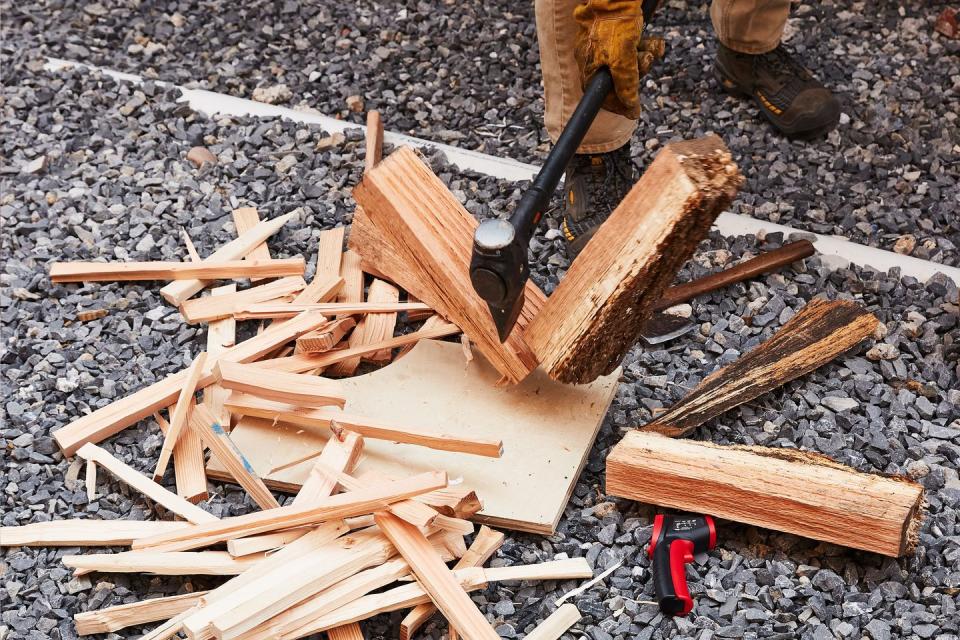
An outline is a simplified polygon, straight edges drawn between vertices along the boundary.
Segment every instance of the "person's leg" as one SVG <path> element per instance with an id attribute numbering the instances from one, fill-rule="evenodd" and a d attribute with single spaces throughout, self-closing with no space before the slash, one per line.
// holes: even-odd
<path id="1" fill-rule="evenodd" d="M 580 0 L 536 0 L 535 7 L 537 32 L 544 86 L 545 110 L 545 125 L 551 138 L 555 142 L 575 108 L 582 94 L 578 68 L 574 56 L 574 42 L 578 27 L 573 17 L 573 11 Z M 630 140 L 637 125 L 636 121 L 601 109 L 578 150 L 579 154 L 596 154 L 612 151 L 626 145 Z"/>
<path id="2" fill-rule="evenodd" d="M 762 114 L 779 130 L 788 136 L 806 138 L 824 134 L 835 127 L 840 117 L 840 106 L 833 94 L 814 78 L 782 45 L 780 41 L 789 12 L 790 0 L 713 0 L 710 9 L 711 18 L 720 43 L 716 63 L 717 76 L 725 91 L 753 99 Z"/>

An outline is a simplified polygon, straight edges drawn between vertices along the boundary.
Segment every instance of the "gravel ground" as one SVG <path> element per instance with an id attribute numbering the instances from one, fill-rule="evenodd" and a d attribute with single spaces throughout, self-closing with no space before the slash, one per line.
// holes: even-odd
<path id="1" fill-rule="evenodd" d="M 789 270 L 694 301 L 690 311 L 700 330 L 660 350 L 635 349 L 627 358 L 621 388 L 556 536 L 511 535 L 492 563 L 507 564 L 585 555 L 598 571 L 623 562 L 607 580 L 573 600 L 585 616 L 570 636 L 599 640 L 637 638 L 957 638 L 960 597 L 960 377 L 957 285 L 940 276 L 925 285 L 910 278 L 849 267 L 831 271 L 815 257 L 797 271 Z M 188 326 L 158 297 L 158 284 L 54 285 L 45 276 L 47 262 L 64 259 L 184 259 L 176 228 L 187 227 L 203 255 L 233 236 L 229 209 L 251 203 L 268 216 L 300 208 L 303 223 L 283 229 L 271 243 L 278 256 L 304 254 L 311 263 L 318 230 L 350 221 L 350 191 L 362 168 L 363 145 L 356 131 L 334 145 L 321 130 L 288 122 L 232 118 L 205 119 L 174 102 L 178 94 L 148 85 L 138 88 L 82 72 L 46 74 L 36 59 L 9 48 L 2 94 L 0 212 L 4 224 L 0 310 L 3 329 L 0 488 L 3 526 L 70 517 L 157 518 L 142 496 L 103 476 L 93 503 L 76 480 L 80 465 L 62 457 L 49 434 L 70 420 L 184 367 L 204 343 L 204 330 Z M 822 452 L 862 470 L 910 474 L 928 488 L 929 511 L 915 555 L 895 560 L 722 521 L 718 546 L 687 571 L 697 609 L 687 618 L 664 618 L 653 605 L 646 553 L 654 510 L 603 495 L 603 459 L 623 429 L 646 422 L 654 409 L 671 404 L 708 373 L 765 339 L 815 295 L 858 299 L 884 322 L 887 359 L 877 360 L 870 341 L 835 362 L 701 428 L 696 437 L 717 442 L 754 443 Z M 58 560 L 71 549 L 9 548 L 0 559 L 0 638 L 72 638 L 72 614 L 127 601 L 209 587 L 214 580 L 113 574 L 74 579 Z M 551 610 L 554 598 L 575 584 L 498 584 L 474 596 L 503 637 L 520 637 Z M 432 166 L 475 215 L 491 215 L 518 197 L 521 186 L 460 172 L 433 156 Z M 714 234 L 680 276 L 686 280 L 785 241 L 779 235 L 725 239 Z M 104 447 L 143 472 L 151 470 L 162 442 L 156 425 L 148 420 L 106 441 Z M 535 278 L 549 290 L 568 263 L 553 220 L 533 244 Z M 215 484 L 206 508 L 218 515 L 242 514 L 254 508 L 240 490 Z M 395 638 L 399 613 L 365 623 L 367 638 Z M 198 169 L 184 159 L 188 148 L 205 143 L 219 156 L 219 164 Z M 110 310 L 102 320 L 78 324 L 75 312 L 95 306 Z M 440 638 L 447 626 L 440 621 L 425 628 L 423 637 Z M 33 174 L 22 169 L 43 154 L 48 167 Z M 135 637 L 144 630 L 128 629 L 118 637 Z"/>
<path id="2" fill-rule="evenodd" d="M 359 123 L 364 114 L 349 110 L 347 97 L 361 96 L 364 107 L 381 109 L 388 129 L 527 161 L 541 160 L 549 148 L 542 124 L 543 109 L 532 1 L 454 2 L 285 2 L 258 0 L 237 5 L 206 2 L 1 2 L 0 10 L 8 16 L 5 39 L 40 52 L 251 98 L 257 90 L 287 87 L 275 95 L 287 106 L 303 104 Z M 655 22 L 668 41 L 668 57 L 649 78 L 644 97 L 646 109 L 633 149 L 638 166 L 646 166 L 659 146 L 672 139 L 718 132 L 731 149 L 748 178 L 734 211 L 820 233 L 839 234 L 860 243 L 890 249 L 960 267 L 960 122 L 960 44 L 933 33 L 933 21 L 946 2 L 823 2 L 798 5 L 787 28 L 787 42 L 841 98 L 845 114 L 840 128 L 825 140 L 812 143 L 788 142 L 776 135 L 751 104 L 721 94 L 711 72 L 716 43 L 704 3 L 670 0 Z"/>

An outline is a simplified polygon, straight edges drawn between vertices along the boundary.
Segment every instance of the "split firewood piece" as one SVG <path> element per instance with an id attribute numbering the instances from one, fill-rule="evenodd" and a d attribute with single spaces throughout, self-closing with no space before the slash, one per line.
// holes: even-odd
<path id="1" fill-rule="evenodd" d="M 296 629 L 274 637 L 284 640 L 293 640 L 339 626 L 367 619 L 380 614 L 413 607 L 431 601 L 432 596 L 420 581 L 407 584 L 385 591 L 360 597 L 328 614 L 315 618 Z M 513 580 L 559 580 L 589 578 L 594 574 L 583 557 L 531 565 L 523 565 L 486 569 L 474 567 L 452 571 L 455 582 L 461 590 L 473 591 L 485 588 L 489 582 Z M 473 637 L 460 633 L 469 640 Z"/>
<path id="2" fill-rule="evenodd" d="M 170 425 L 166 432 L 153 477 L 155 482 L 161 481 L 176 443 L 187 422 L 188 413 L 194 401 L 194 396 L 200 379 L 204 372 L 207 356 L 206 352 L 200 352 L 195 359 L 188 370 L 183 388 L 180 393 L 173 412 L 170 416 Z"/>
<path id="3" fill-rule="evenodd" d="M 0 545 L 7 547 L 30 546 L 55 546 L 76 547 L 99 546 L 128 546 L 135 539 L 164 533 L 190 526 L 182 521 L 158 521 L 71 519 L 40 522 L 20 526 L 0 527 Z"/>
<path id="4" fill-rule="evenodd" d="M 658 434 L 632 431 L 607 456 L 607 492 L 612 495 L 686 511 L 697 512 L 894 557 L 910 552 L 916 543 L 922 519 L 923 486 L 904 478 L 880 476 L 859 472 L 818 454 L 796 450 L 741 446 L 719 446 L 707 443 L 667 438 Z M 690 486 L 699 487 L 695 493 L 689 490 Z"/>
<path id="5" fill-rule="evenodd" d="M 265 557 L 262 553 L 236 558 L 224 551 L 174 552 L 130 551 L 111 554 L 92 554 L 63 556 L 62 560 L 65 566 L 86 571 L 95 571 L 107 573 L 150 573 L 158 575 L 237 575 L 247 570 Z"/>
<path id="6" fill-rule="evenodd" d="M 372 110 L 367 113 L 366 121 L 365 142 L 365 150 L 364 173 L 368 172 L 372 169 L 380 162 L 382 157 L 383 135 L 383 124 L 379 111 Z"/>
<path id="7" fill-rule="evenodd" d="M 85 488 L 87 496 L 89 502 L 93 502 L 96 498 L 96 483 L 97 479 L 96 464 L 91 461 L 86 462 L 85 477 Z"/>
<path id="8" fill-rule="evenodd" d="M 219 263 L 170 262 L 54 262 L 50 268 L 50 280 L 55 283 L 171 280 L 177 281 L 202 278 L 208 280 L 233 279 L 291 276 L 303 276 L 305 263 L 302 257 L 264 261 L 258 260 L 228 261 Z"/>
<path id="9" fill-rule="evenodd" d="M 340 274 L 345 283 L 338 295 L 337 301 L 341 303 L 350 304 L 361 303 L 363 295 L 364 281 L 360 256 L 356 252 L 348 250 L 342 254 L 342 259 L 340 267 Z"/>
<path id="10" fill-rule="evenodd" d="M 387 482 L 376 488 L 339 494 L 319 501 L 314 505 L 298 506 L 290 505 L 194 526 L 184 530 L 137 540 L 131 546 L 136 549 L 153 548 L 157 550 L 188 550 L 204 547 L 231 539 L 354 516 L 368 514 L 388 504 L 446 487 L 447 479 L 445 472 L 426 472 L 405 479 Z"/>
<path id="11" fill-rule="evenodd" d="M 521 336 L 544 301 L 543 293 L 530 281 L 526 284 L 524 305 L 516 326 L 506 342 L 501 344 L 487 305 L 475 292 L 470 280 L 469 269 L 474 230 L 478 223 L 412 149 L 402 146 L 368 173 L 354 190 L 354 197 L 360 206 L 355 211 L 349 246 L 359 253 L 372 270 L 389 275 L 394 282 L 451 321 L 460 326 L 497 370 L 514 383 L 526 377 L 537 365 L 536 358 Z"/>
<path id="12" fill-rule="evenodd" d="M 405 560 L 409 563 L 412 570 L 437 607 L 444 615 L 452 626 L 468 640 L 479 640 L 485 638 L 492 640 L 498 640 L 499 636 L 463 589 L 450 569 L 444 564 L 424 535 L 415 527 L 391 514 L 381 513 L 375 515 L 375 521 L 382 532 L 395 546 Z"/>
<path id="13" fill-rule="evenodd" d="M 431 314 L 426 319 L 419 329 L 421 331 L 427 331 L 447 324 L 447 321 L 437 314 Z M 416 343 L 409 343 L 398 351 L 395 359 L 399 359 L 405 355 L 416 346 Z"/>
<path id="14" fill-rule="evenodd" d="M 281 548 L 308 533 L 312 528 L 307 527 L 256 536 L 227 540 L 227 550 L 233 557 L 240 557 L 264 551 L 269 551 Z"/>
<path id="15" fill-rule="evenodd" d="M 473 543 L 467 552 L 459 559 L 454 568 L 459 569 L 470 567 L 482 567 L 503 543 L 505 538 L 503 533 L 483 526 L 479 531 Z M 399 635 L 401 640 L 411 640 L 419 628 L 429 620 L 438 610 L 431 602 L 415 606 L 401 622 Z M 454 633 L 453 628 L 450 633 Z"/>
<path id="16" fill-rule="evenodd" d="M 572 264 L 563 279 L 523 335 L 550 377 L 566 383 L 585 383 L 612 372 L 636 341 L 652 310 L 685 261 L 689 258 L 720 212 L 729 205 L 743 180 L 721 139 L 713 134 L 702 139 L 672 143 L 665 147 Z"/>
<path id="17" fill-rule="evenodd" d="M 139 640 L 169 640 L 175 637 L 183 630 L 183 621 L 198 607 L 193 607 L 182 612 L 161 625 L 155 628 L 150 632 L 140 637 Z"/>
<path id="18" fill-rule="evenodd" d="M 365 302 L 349 303 L 345 302 L 301 304 L 268 302 L 256 303 L 248 304 L 239 304 L 232 313 L 238 320 L 277 319 L 289 318 L 305 311 L 317 311 L 325 314 L 338 316 L 364 314 L 386 314 L 406 311 L 429 310 L 429 306 L 423 303 L 397 302 Z M 200 298 L 197 302 L 210 298 Z"/>
<path id="19" fill-rule="evenodd" d="M 217 458 L 257 504 L 263 509 L 277 509 L 280 505 L 246 459 L 214 417 L 202 406 L 197 406 L 190 416 L 189 428 L 195 430 Z"/>
<path id="20" fill-rule="evenodd" d="M 397 312 L 390 313 L 371 313 L 364 316 L 359 322 L 350 337 L 348 345 L 352 348 L 385 340 L 393 336 L 397 318 Z M 389 362 L 392 355 L 391 350 L 385 349 L 339 362 L 328 370 L 328 374 L 337 377 L 346 377 L 354 374 L 360 363 L 361 358 L 381 363 Z M 385 281 L 375 278 L 368 289 L 367 303 L 399 303 L 399 290 Z"/>
<path id="21" fill-rule="evenodd" d="M 137 602 L 109 607 L 97 610 L 79 613 L 74 616 L 76 635 L 86 635 L 110 633 L 129 627 L 167 619 L 190 609 L 197 605 L 208 592 L 202 591 L 172 596 L 153 598 Z"/>
<path id="22" fill-rule="evenodd" d="M 179 231 L 188 255 L 191 261 L 196 262 L 202 262 L 202 259 L 197 250 L 188 232 L 181 226 Z"/>
<path id="23" fill-rule="evenodd" d="M 252 207 L 240 207 L 231 211 L 237 235 L 239 236 L 255 227 L 260 222 L 260 218 L 257 209 Z M 265 240 L 252 250 L 243 260 L 271 261 L 272 259 L 268 247 Z M 262 278 L 250 278 L 251 283 L 264 279 Z"/>
<path id="24" fill-rule="evenodd" d="M 217 588 L 209 592 L 204 598 L 202 607 L 189 613 L 182 621 L 182 625 L 188 636 L 197 640 L 214 637 L 209 623 L 219 615 L 229 610 L 239 601 L 260 590 L 264 580 L 277 569 L 295 564 L 299 559 L 321 550 L 349 530 L 343 522 L 330 522 L 314 528 L 307 534 L 275 553 L 270 555 L 247 571 L 229 580 Z"/>
<path id="25" fill-rule="evenodd" d="M 349 623 L 351 624 L 333 628 L 326 631 L 328 640 L 365 640 L 363 633 L 358 623 Z"/>
<path id="26" fill-rule="evenodd" d="M 459 435 L 449 434 L 342 412 L 331 408 L 306 409 L 298 406 L 265 400 L 250 394 L 235 392 L 226 399 L 226 407 L 233 413 L 271 419 L 313 429 L 329 430 L 334 421 L 343 428 L 358 433 L 364 437 L 416 445 L 438 450 L 458 452 L 489 457 L 501 457 L 503 448 L 502 440 L 472 439 Z"/>
<path id="27" fill-rule="evenodd" d="M 220 522 L 218 518 L 177 495 L 167 490 L 144 475 L 117 459 L 101 448 L 91 443 L 86 443 L 76 452 L 80 457 L 89 462 L 93 462 L 105 469 L 122 481 L 170 511 L 195 524 L 207 523 L 212 524 Z M 187 529 L 178 528 L 170 534 Z"/>
<path id="28" fill-rule="evenodd" d="M 204 452 L 204 447 L 197 433 L 188 424 L 182 430 L 173 450 L 173 457 L 176 483 L 178 495 L 195 504 L 208 498 L 206 479 Z M 169 423 L 157 412 L 153 417 L 163 433 L 167 433 L 169 429 Z M 167 415 L 172 415 L 175 407 L 170 407 Z"/>
<path id="29" fill-rule="evenodd" d="M 412 498 L 431 506 L 436 509 L 442 514 L 464 519 L 469 519 L 483 509 L 483 504 L 474 490 L 461 484 L 434 491 Z"/>
<path id="30" fill-rule="evenodd" d="M 219 384 L 227 389 L 249 393 L 272 400 L 308 407 L 321 407 L 334 405 L 342 408 L 345 404 L 345 399 L 339 382 L 318 377 L 278 371 L 265 371 L 263 367 L 226 362 L 220 362 L 214 370 Z"/>
<path id="31" fill-rule="evenodd" d="M 297 351 L 305 353 L 318 353 L 328 351 L 335 347 L 356 324 L 354 318 L 347 316 L 333 321 L 297 339 Z"/>
<path id="32" fill-rule="evenodd" d="M 205 259 L 203 263 L 217 263 L 240 259 L 246 256 L 269 237 L 279 230 L 285 223 L 296 216 L 297 212 L 292 212 L 274 219 L 261 222 L 247 232 L 242 234 L 236 239 L 226 244 Z M 161 294 L 168 303 L 178 306 L 210 283 L 202 280 L 196 279 L 172 282 L 161 289 Z"/>
<path id="33" fill-rule="evenodd" d="M 202 297 L 186 301 L 181 305 L 180 310 L 185 320 L 191 324 L 210 321 L 228 317 L 251 305 L 284 297 L 300 291 L 306 286 L 302 277 L 296 276 L 281 279 L 227 295 Z M 297 313 L 289 313 L 283 317 L 294 317 Z"/>
<path id="34" fill-rule="evenodd" d="M 335 492 L 338 482 L 336 477 L 332 477 L 326 470 L 331 470 L 335 472 L 350 473 L 359 461 L 363 448 L 363 438 L 355 432 L 337 429 L 327 442 L 318 458 L 317 462 L 294 499 L 293 504 L 298 505 L 310 504 L 321 498 L 330 496 Z"/>
<path id="35" fill-rule="evenodd" d="M 376 343 L 351 348 L 341 349 L 320 353 L 302 353 L 287 357 L 263 361 L 255 363 L 258 368 L 262 367 L 277 371 L 284 371 L 290 373 L 299 373 L 313 370 L 319 367 L 325 367 L 355 356 L 363 355 L 385 349 L 392 349 L 417 342 L 422 339 L 433 339 L 461 333 L 459 327 L 445 322 L 430 329 L 424 329 L 398 336 Z"/>
<path id="36" fill-rule="evenodd" d="M 334 300 L 344 284 L 344 280 L 339 276 L 317 276 L 299 293 L 292 299 L 291 304 L 308 304 L 325 303 Z"/>
<path id="37" fill-rule="evenodd" d="M 711 374 L 686 396 L 654 420 L 641 428 L 646 431 L 653 431 L 674 437 L 687 435 L 700 425 L 732 408 L 756 398 L 829 362 L 873 334 L 879 322 L 876 317 L 856 303 L 844 300 L 830 301 L 818 298 L 812 300 L 770 338 L 729 365 Z"/>
<path id="38" fill-rule="evenodd" d="M 389 505 L 386 510 L 416 527 L 423 529 L 432 526 L 440 514 L 431 507 L 420 502 L 412 500 L 404 500 Z M 334 486 L 338 485 L 348 491 L 354 491 L 365 488 L 371 488 L 389 479 L 378 474 L 372 473 L 365 474 L 361 479 L 329 467 L 323 461 L 318 459 L 313 468 L 316 472 L 327 476 Z M 472 527 L 469 533 L 472 533 Z"/>
<path id="39" fill-rule="evenodd" d="M 98 442 L 174 403 L 178 397 L 186 379 L 186 369 L 73 421 L 52 434 L 66 456 L 72 455 L 86 442 Z M 308 312 L 276 328 L 272 327 L 262 333 L 223 352 L 217 360 L 236 362 L 251 362 L 276 348 L 323 324 L 326 320 L 322 314 Z M 197 386 L 203 387 L 213 382 L 212 363 L 217 361 L 212 359 L 207 365 L 207 370 Z"/>
<path id="40" fill-rule="evenodd" d="M 342 277 L 341 268 L 344 245 L 345 227 L 341 226 L 321 231 L 318 239 L 316 268 L 314 278 L 333 278 Z"/>
<path id="41" fill-rule="evenodd" d="M 88 322 L 102 318 L 109 314 L 107 309 L 98 308 L 100 309 L 90 309 L 78 311 L 76 315 L 78 321 L 83 322 Z"/>
<path id="42" fill-rule="evenodd" d="M 428 320 L 433 315 L 433 311 L 412 311 L 407 313 L 407 320 L 410 322 L 416 322 Z M 409 293 L 407 295 L 407 301 L 413 303 L 421 301 L 414 295 Z"/>
<path id="43" fill-rule="evenodd" d="M 557 640 L 582 618 L 581 614 L 575 605 L 570 602 L 559 607 L 546 619 L 532 631 L 525 636 L 524 640 Z"/>
<path id="44" fill-rule="evenodd" d="M 217 360 L 225 350 L 235 345 L 236 337 L 236 320 L 231 316 L 208 323 L 206 344 L 208 356 Z M 203 390 L 203 404 L 226 430 L 230 430 L 230 413 L 223 408 L 224 399 L 229 395 L 229 391 L 216 384 L 211 384 Z M 236 283 L 215 288 L 210 292 L 212 296 L 228 295 L 236 292 Z"/>

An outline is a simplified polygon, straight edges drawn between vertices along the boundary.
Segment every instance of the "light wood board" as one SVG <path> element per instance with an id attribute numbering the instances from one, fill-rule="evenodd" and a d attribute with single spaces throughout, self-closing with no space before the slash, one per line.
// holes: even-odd
<path id="1" fill-rule="evenodd" d="M 498 527 L 544 534 L 553 533 L 616 390 L 620 370 L 581 387 L 553 382 L 539 369 L 517 386 L 495 388 L 500 375 L 477 351 L 472 362 L 466 363 L 460 344 L 423 340 L 409 353 L 392 364 L 375 372 L 342 380 L 347 412 L 383 419 L 395 419 L 399 416 L 412 424 L 480 437 L 502 438 L 505 454 L 499 459 L 433 450 L 413 445 L 367 440 L 357 474 L 370 470 L 405 477 L 426 470 L 445 470 L 477 491 L 485 507 L 473 520 Z M 231 433 L 232 439 L 267 485 L 280 491 L 296 492 L 310 471 L 312 460 L 271 474 L 270 470 L 322 448 L 329 433 L 249 418 Z M 231 480 L 219 461 L 211 458 L 207 470 L 212 478 Z"/>

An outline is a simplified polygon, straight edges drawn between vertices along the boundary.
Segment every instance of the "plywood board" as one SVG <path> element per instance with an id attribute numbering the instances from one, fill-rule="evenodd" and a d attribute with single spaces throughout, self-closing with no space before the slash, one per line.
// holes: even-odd
<path id="1" fill-rule="evenodd" d="M 345 411 L 382 419 L 395 419 L 399 415 L 424 426 L 479 437 L 499 438 L 504 442 L 503 458 L 488 458 L 369 439 L 357 474 L 372 470 L 391 475 L 406 476 L 430 469 L 448 470 L 452 477 L 462 476 L 465 484 L 475 489 L 485 507 L 473 520 L 494 526 L 544 534 L 553 533 L 616 390 L 620 370 L 584 386 L 564 385 L 551 380 L 539 369 L 517 386 L 496 388 L 499 373 L 476 351 L 473 361 L 466 363 L 460 344 L 423 340 L 408 354 L 388 366 L 371 373 L 341 380 L 346 401 Z M 234 430 L 231 437 L 269 487 L 295 493 L 310 471 L 312 460 L 270 474 L 272 470 L 309 452 L 322 450 L 327 434 L 250 417 Z M 217 460 L 208 462 L 208 474 L 219 479 L 230 480 Z"/>

